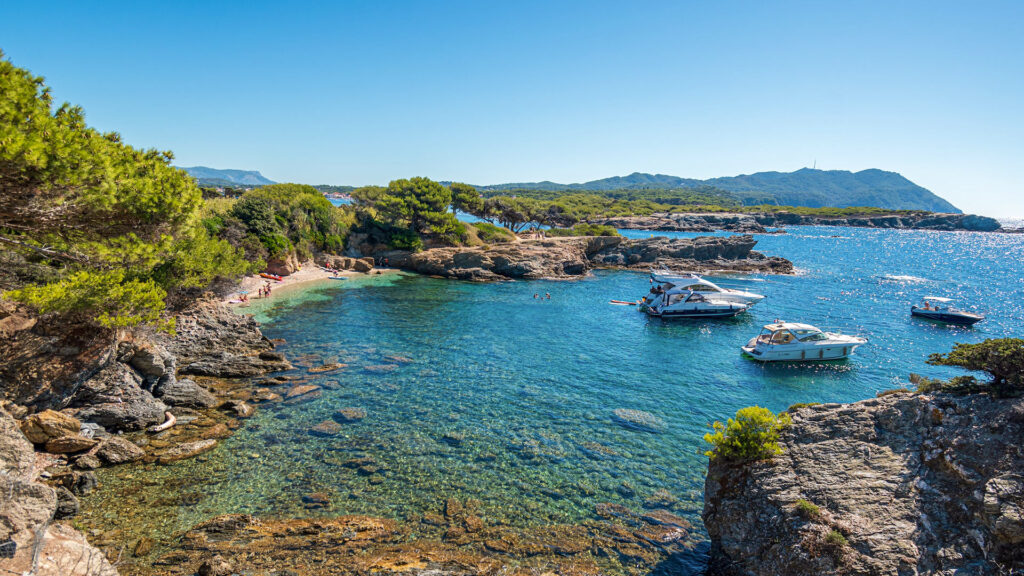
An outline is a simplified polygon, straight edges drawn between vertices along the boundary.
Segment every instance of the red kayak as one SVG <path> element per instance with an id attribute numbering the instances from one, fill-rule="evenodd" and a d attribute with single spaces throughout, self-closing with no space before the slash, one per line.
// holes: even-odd
<path id="1" fill-rule="evenodd" d="M 282 277 L 281 276 L 268 273 L 261 273 L 260 276 L 264 278 L 270 279 L 278 281 L 282 281 Z"/>

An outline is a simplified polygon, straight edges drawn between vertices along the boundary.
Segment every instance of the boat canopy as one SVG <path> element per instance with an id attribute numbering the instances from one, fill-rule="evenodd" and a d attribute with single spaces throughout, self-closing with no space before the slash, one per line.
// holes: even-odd
<path id="1" fill-rule="evenodd" d="M 803 331 L 810 331 L 821 332 L 818 328 L 807 324 L 797 323 L 778 322 L 772 324 L 764 325 L 764 329 L 772 332 L 780 330 Z"/>
<path id="2" fill-rule="evenodd" d="M 922 300 L 934 301 L 946 303 L 952 302 L 953 300 L 949 298 L 944 297 L 930 296 L 924 296 Z"/>

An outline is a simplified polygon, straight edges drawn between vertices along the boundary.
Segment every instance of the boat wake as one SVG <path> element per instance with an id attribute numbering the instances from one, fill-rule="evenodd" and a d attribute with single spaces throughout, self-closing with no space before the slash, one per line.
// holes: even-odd
<path id="1" fill-rule="evenodd" d="M 916 284 L 933 282 L 931 280 L 911 275 L 894 275 L 889 274 L 878 277 L 882 280 L 886 281 L 902 283 L 911 283 Z"/>

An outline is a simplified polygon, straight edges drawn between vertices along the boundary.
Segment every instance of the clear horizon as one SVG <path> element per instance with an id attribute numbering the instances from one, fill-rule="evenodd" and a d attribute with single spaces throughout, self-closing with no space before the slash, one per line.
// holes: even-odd
<path id="1" fill-rule="evenodd" d="M 897 172 L 968 212 L 1000 217 L 1024 217 L 1024 177 L 1018 164 L 1024 155 L 1024 115 L 1017 100 L 1024 91 L 1024 40 L 1017 30 L 1024 19 L 1024 2 L 918 2 L 820 6 L 804 2 L 700 4 L 654 3 L 628 7 L 614 3 L 347 2 L 298 8 L 263 2 L 151 6 L 114 2 L 91 6 L 72 2 L 32 3 L 13 1 L 0 6 L 0 48 L 13 63 L 45 77 L 56 101 L 84 106 L 90 126 L 120 133 L 128 144 L 174 151 L 176 165 L 257 170 L 274 181 L 360 185 L 416 175 L 485 184 L 550 180 L 570 184 L 641 171 L 702 179 L 766 171 L 790 172 L 804 167 L 856 171 L 871 168 Z"/>

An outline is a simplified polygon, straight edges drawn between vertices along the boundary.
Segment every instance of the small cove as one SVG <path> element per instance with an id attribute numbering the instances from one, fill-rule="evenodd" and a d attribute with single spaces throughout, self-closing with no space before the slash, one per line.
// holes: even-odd
<path id="1" fill-rule="evenodd" d="M 578 281 L 475 284 L 397 274 L 310 286 L 283 300 L 252 305 L 267 337 L 283 339 L 282 351 L 299 366 L 295 374 L 330 361 L 348 364 L 342 371 L 310 375 L 310 382 L 325 386 L 323 397 L 303 404 L 262 405 L 258 414 L 208 455 L 166 466 L 137 465 L 101 470 L 102 490 L 85 500 L 85 520 L 90 526 L 147 534 L 165 543 L 176 533 L 220 513 L 245 513 L 277 517 L 366 514 L 403 520 L 438 511 L 447 498 L 477 501 L 484 521 L 523 528 L 591 520 L 597 503 L 613 502 L 638 511 L 658 498 L 699 527 L 706 460 L 701 439 L 711 421 L 730 417 L 740 407 L 756 404 L 779 411 L 796 402 L 848 402 L 904 385 L 911 371 L 947 377 L 959 372 L 924 365 L 929 353 L 948 351 L 954 343 L 1020 335 L 1024 329 L 1024 237 L 1010 235 L 808 227 L 790 229 L 788 234 L 758 236 L 758 251 L 791 259 L 800 271 L 796 276 L 752 276 L 716 278 L 722 284 L 764 293 L 769 297 L 743 316 L 727 321 L 667 323 L 646 318 L 631 307 L 608 305 L 609 299 L 638 299 L 649 287 L 644 273 L 602 270 Z M 865 336 L 871 341 L 848 362 L 764 367 L 740 356 L 738 346 L 776 317 Z M 909 319 L 909 306 L 924 294 L 951 296 L 990 315 L 974 329 L 952 328 Z M 363 408 L 367 416 L 330 438 L 311 436 L 308 429 L 345 407 Z M 616 409 L 643 410 L 661 421 L 656 432 L 622 426 L 613 416 Z M 699 573 L 705 547 L 698 545 L 695 552 L 676 558 L 675 573 Z M 311 511 L 302 501 L 310 493 L 326 494 L 329 507 Z M 352 461 L 372 462 L 372 473 Z M 651 233 L 624 231 L 637 238 Z"/>

